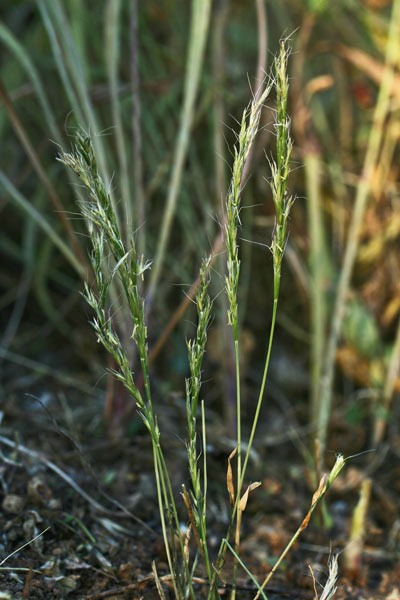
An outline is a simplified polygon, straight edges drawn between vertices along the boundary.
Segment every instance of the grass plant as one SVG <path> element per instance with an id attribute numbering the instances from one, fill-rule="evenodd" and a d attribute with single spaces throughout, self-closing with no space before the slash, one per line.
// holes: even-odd
<path id="1" fill-rule="evenodd" d="M 216 599 L 227 554 L 232 553 L 232 600 L 237 596 L 239 569 L 247 569 L 241 557 L 241 538 L 246 505 L 259 483 L 248 481 L 248 464 L 262 412 L 275 329 L 289 216 L 293 200 L 287 189 L 292 147 L 287 109 L 287 49 L 282 46 L 272 77 L 260 86 L 238 125 L 230 185 L 227 179 L 224 116 L 243 106 L 242 75 L 254 61 L 255 43 L 254 15 L 238 3 L 221 0 L 211 8 L 211 0 L 191 0 L 183 10 L 168 7 L 169 2 L 145 3 L 105 0 L 98 16 L 88 19 L 89 11 L 79 0 L 36 0 L 27 10 L 26 3 L 4 10 L 5 22 L 0 24 L 0 42 L 5 51 L 0 97 L 3 109 L 0 126 L 15 133 L 12 143 L 4 146 L 0 184 L 5 227 L 0 246 L 4 253 L 4 292 L 0 302 L 4 310 L 15 300 L 2 337 L 0 359 L 87 393 L 92 389 L 75 377 L 45 364 L 47 356 L 18 338 L 25 311 L 31 318 L 37 300 L 46 318 L 67 339 L 71 331 L 57 300 L 65 292 L 73 304 L 80 281 L 86 281 L 85 296 L 94 313 L 93 324 L 98 341 L 110 354 L 111 375 L 123 385 L 135 401 L 151 440 L 160 517 L 175 598 L 195 598 L 197 566 L 206 574 L 210 600 Z M 372 3 L 289 2 L 285 5 L 255 0 L 258 29 L 258 83 L 266 69 L 267 39 L 275 46 L 275 31 L 293 31 L 301 19 L 291 78 L 296 154 L 302 166 L 293 174 L 294 186 L 305 191 L 306 212 L 296 208 L 295 231 L 285 257 L 309 265 L 302 270 L 302 298 L 285 304 L 282 320 L 290 339 L 310 340 L 310 423 L 303 426 L 319 449 L 314 486 L 318 487 L 308 518 L 331 486 L 319 473 L 327 459 L 328 429 L 334 409 L 347 430 L 357 418 L 376 447 L 383 441 L 399 385 L 400 345 L 399 302 L 396 287 L 380 292 L 398 267 L 396 244 L 399 236 L 396 152 L 399 143 L 398 108 L 400 1 Z M 240 248 L 243 186 L 250 196 L 255 178 L 247 177 L 263 103 L 277 89 L 275 134 L 277 146 L 269 160 L 269 174 L 275 213 L 271 250 L 273 269 L 272 310 L 261 383 L 256 392 L 255 412 L 249 424 L 243 413 L 245 345 L 241 327 L 252 325 L 251 319 L 244 321 L 246 277 L 255 263 L 248 264 L 248 246 Z M 207 403 L 202 400 L 203 361 L 209 324 L 218 310 L 220 352 L 229 357 L 229 375 L 236 398 L 226 398 L 237 441 L 228 461 L 227 488 L 231 504 L 227 531 L 216 550 L 209 546 L 207 463 Z M 196 304 L 196 330 L 187 343 L 188 375 L 185 383 L 188 483 L 175 492 L 163 447 L 164 434 L 151 374 L 152 363 L 189 306 Z M 192 258 L 203 253 L 208 236 L 215 238 L 210 254 L 202 261 L 199 275 L 169 322 L 163 310 L 175 297 L 171 281 L 193 279 Z M 77 124 L 83 124 L 72 153 L 62 155 L 71 185 L 63 188 L 59 165 L 54 165 L 49 138 L 62 148 Z M 350 415 L 349 399 L 354 383 L 373 387 L 374 404 L 370 424 L 368 407 Z M 186 227 L 211 210 L 218 214 L 221 230 L 197 226 L 187 242 L 183 235 Z M 303 521 L 270 574 L 261 584 L 253 577 L 258 597 L 265 597 L 269 580 L 309 521 Z M 310 337 L 284 312 L 299 308 L 310 313 Z M 370 340 L 371 357 L 361 352 L 367 321 L 377 330 Z M 341 400 L 335 403 L 336 363 L 344 372 Z M 339 352 L 351 346 L 354 376 L 345 366 Z M 213 33 L 213 78 L 207 63 L 207 37 Z M 219 307 L 211 298 L 223 280 L 227 291 Z M 337 559 L 327 589 L 320 598 L 330 598 L 335 589 Z M 367 488 L 357 519 L 366 522 Z M 372 98 L 359 99 L 356 89 L 360 81 Z M 81 223 L 70 210 L 76 200 L 84 217 Z M 93 248 L 89 262 L 83 249 L 87 236 Z M 185 246 L 185 265 L 176 260 L 183 239 Z M 179 524 L 183 511 L 190 526 L 184 535 Z M 269 226 L 270 218 L 260 214 L 256 223 Z M 209 281 L 215 267 L 225 279 Z M 153 570 L 161 594 L 164 578 Z M 359 555 L 364 536 L 355 532 Z M 354 404 L 367 395 L 354 390 Z M 314 463 L 304 443 L 307 464 Z M 184 86 L 176 83 L 185 68 Z M 167 323 L 157 340 L 158 324 Z M 38 333 L 29 321 L 31 339 Z M 27 385 L 17 380 L 11 390 Z M 15 263 L 24 267 L 16 277 Z M 152 266 L 145 257 L 156 257 Z"/>
<path id="2" fill-rule="evenodd" d="M 149 288 L 153 297 L 169 244 L 171 223 L 191 220 L 190 193 L 201 203 L 207 183 L 188 189 L 183 166 L 194 172 L 202 168 L 187 140 L 199 117 L 215 102 L 215 135 L 217 154 L 224 155 L 222 117 L 231 100 L 221 77 L 236 85 L 230 69 L 239 74 L 245 67 L 235 59 L 232 33 L 240 27 L 226 1 L 221 1 L 211 27 L 215 40 L 217 90 L 203 92 L 208 77 L 202 77 L 210 19 L 208 2 L 191 1 L 191 31 L 175 30 L 181 47 L 187 47 L 185 84 L 181 103 L 179 86 L 171 85 L 172 92 L 158 96 L 156 112 L 141 103 L 139 70 L 146 87 L 169 79 L 165 63 L 148 34 L 147 7 L 140 11 L 140 42 L 145 50 L 138 56 L 138 28 L 137 1 L 131 2 L 131 16 L 122 2 L 106 1 L 101 16 L 96 18 L 96 37 L 86 8 L 76 0 L 66 4 L 58 0 L 37 0 L 32 5 L 30 27 L 24 30 L 25 8 L 11 7 L 0 24 L 0 41 L 5 53 L 1 102 L 5 110 L 2 125 L 10 121 L 16 137 L 13 146 L 22 147 L 16 172 L 5 156 L 0 184 L 8 199 L 36 223 L 84 280 L 87 273 L 81 237 L 68 213 L 70 200 L 62 191 L 41 147 L 49 138 L 62 145 L 65 141 L 65 130 L 80 122 L 92 133 L 99 171 L 106 183 L 113 172 L 122 196 L 114 208 L 127 249 L 131 230 L 136 228 L 139 253 L 156 255 Z M 318 154 L 303 152 L 308 218 L 312 342 L 311 357 L 312 418 L 316 425 L 323 455 L 332 408 L 336 351 L 344 334 L 343 321 L 354 265 L 360 250 L 361 224 L 377 187 L 383 188 L 391 173 L 397 141 L 396 90 L 397 32 L 397 4 L 379 14 L 366 6 L 357 13 L 340 1 L 330 8 L 328 3 L 300 2 L 299 13 L 293 13 L 294 5 L 288 2 L 287 10 L 272 3 L 265 18 L 265 2 L 256 1 L 260 58 L 266 55 L 265 22 L 272 24 L 269 33 L 274 45 L 274 30 L 294 30 L 300 14 L 304 23 L 299 32 L 301 69 L 294 67 L 293 89 L 301 71 L 304 82 L 305 107 L 311 127 L 298 145 L 302 150 L 310 129 L 319 143 Z M 362 175 L 356 179 L 354 172 L 358 141 L 373 111 L 354 111 L 353 73 L 379 86 L 380 91 L 365 151 L 361 141 Z M 331 95 L 309 97 L 316 72 L 312 49 L 318 38 L 326 41 L 315 45 L 322 68 L 329 74 L 333 62 L 334 82 L 330 89 L 340 88 L 338 123 L 332 118 Z M 331 322 L 329 288 L 335 281 L 335 273 L 323 269 L 318 258 L 330 243 L 329 224 L 333 230 L 331 265 L 335 262 L 334 252 L 343 257 L 343 268 L 337 274 L 339 283 Z M 168 199 L 157 215 L 156 227 L 145 235 L 146 208 L 157 194 Z M 384 400 L 378 415 L 373 440 L 380 440 L 385 431 L 383 414 L 391 404 L 390 384 L 382 384 Z M 340 31 L 340 42 L 334 48 L 324 30 L 326 19 L 332 17 L 335 28 L 346 23 Z M 352 209 L 350 177 L 356 182 L 355 207 L 345 247 L 346 212 Z M 43 218 L 35 208 L 45 189 L 52 213 Z M 225 185 L 223 160 L 217 160 L 218 203 Z M 110 285 L 116 309 L 122 296 L 119 283 L 115 278 Z M 127 52 L 124 18 L 131 17 L 131 52 Z M 241 41 L 254 51 L 248 29 L 241 27 Z M 15 250 L 4 238 L 2 247 L 15 259 Z M 34 290 L 47 316 L 45 295 Z M 27 171 L 33 166 L 35 178 L 17 175 L 22 170 Z M 230 51 L 221 54 L 222 30 Z M 194 255 L 205 238 L 200 233 L 192 251 Z M 43 251 L 38 244 L 35 268 L 41 269 L 39 257 Z M 134 164 L 134 183 L 127 176 L 130 165 Z M 381 65 L 377 57 L 386 48 L 386 58 Z M 73 193 L 79 201 L 81 188 L 73 185 Z M 331 192 L 334 198 L 335 216 L 330 211 Z M 175 210 L 181 199 L 186 210 Z M 293 109 L 301 121 L 305 112 Z M 393 381 L 394 365 L 386 376 Z M 346 63 L 352 64 L 351 75 L 347 72 Z M 196 107 L 197 99 L 203 100 L 199 111 Z M 347 10 L 353 15 L 349 21 L 344 14 Z M 61 243 L 64 234 L 70 247 Z M 232 64 L 225 70 L 226 56 Z M 115 194 L 113 187 L 109 188 L 112 200 Z M 99 88 L 104 99 L 98 102 Z M 195 182 L 207 179 L 196 175 Z M 18 86 L 26 87 L 19 96 Z M 152 247 L 158 237 L 159 248 Z M 181 319 L 181 310 L 173 321 Z M 169 336 L 169 327 L 161 342 Z M 333 146 L 340 148 L 337 157 Z M 14 218 L 12 207 L 7 214 Z"/>
<path id="3" fill-rule="evenodd" d="M 232 600 L 235 599 L 240 547 L 241 522 L 250 494 L 260 484 L 254 481 L 244 489 L 246 473 L 264 395 L 274 333 L 288 221 L 293 198 L 288 191 L 291 152 L 290 121 L 287 114 L 288 80 L 287 74 L 288 50 L 283 42 L 274 64 L 274 72 L 243 113 L 234 153 L 231 181 L 226 203 L 226 218 L 224 228 L 227 262 L 225 286 L 228 302 L 228 320 L 233 332 L 236 380 L 236 414 L 237 424 L 236 447 L 229 458 L 227 482 L 231 505 L 231 514 L 227 534 L 221 543 L 215 562 L 211 560 L 207 537 L 207 457 L 205 404 L 200 399 L 203 361 L 213 304 L 209 294 L 211 255 L 202 262 L 195 301 L 197 309 L 197 324 L 194 337 L 187 342 L 190 375 L 186 381 L 187 455 L 191 487 L 189 491 L 183 485 L 181 494 L 187 513 L 189 528 L 186 538 L 182 537 L 177 505 L 162 445 L 162 423 L 159 427 L 150 378 L 145 302 L 139 285 L 151 264 L 136 252 L 135 236 L 132 231 L 129 241 L 125 242 L 109 191 L 98 167 L 95 150 L 89 134 L 78 132 L 72 153 L 63 152 L 58 159 L 79 177 L 89 197 L 78 204 L 85 219 L 92 244 L 91 263 L 96 280 L 95 288 L 86 283 L 84 295 L 94 314 L 92 323 L 98 340 L 113 358 L 116 368 L 112 372 L 135 400 L 139 413 L 151 439 L 157 493 L 161 523 L 169 569 L 176 599 L 195 598 L 193 578 L 198 559 L 202 559 L 208 578 L 210 600 L 217 598 L 221 572 L 227 549 L 232 549 L 235 559 L 232 578 Z M 274 86 L 277 97 L 275 132 L 276 136 L 276 157 L 269 158 L 271 177 L 270 183 L 276 219 L 271 248 L 274 275 L 272 320 L 268 340 L 264 370 L 257 404 L 247 445 L 242 447 L 239 308 L 238 293 L 240 266 L 238 239 L 240 220 L 243 171 L 258 130 L 262 108 Z M 128 350 L 114 327 L 109 302 L 110 287 L 116 277 L 119 281 L 129 307 L 133 340 L 138 354 L 143 386 L 138 383 L 137 375 L 133 372 Z M 311 509 L 283 555 L 281 560 L 307 524 L 311 514 L 345 463 L 341 457 L 329 476 L 323 478 L 313 500 Z M 189 553 L 189 534 L 195 539 L 196 551 L 193 559 Z M 235 459 L 237 468 L 235 478 L 230 463 Z M 258 596 L 268 582 L 268 577 L 259 590 Z M 199 448 L 203 455 L 203 462 L 199 463 Z M 229 541 L 233 535 L 234 549 Z"/>
<path id="4" fill-rule="evenodd" d="M 86 284 L 85 289 L 85 298 L 94 311 L 95 317 L 92 323 L 99 341 L 114 359 L 117 369 L 112 372 L 122 383 L 135 400 L 142 419 L 149 432 L 152 444 L 154 466 L 161 521 L 168 562 L 176 597 L 185 598 L 187 591 L 187 586 L 191 587 L 189 570 L 180 533 L 180 526 L 168 471 L 160 444 L 160 432 L 153 408 L 148 363 L 147 329 L 144 318 L 144 301 L 139 295 L 139 282 L 150 265 L 136 254 L 134 237 L 131 238 L 128 251 L 124 244 L 109 192 L 99 174 L 93 146 L 88 135 L 79 134 L 76 139 L 76 145 L 73 153 L 62 155 L 61 160 L 80 177 L 89 194 L 89 201 L 81 204 L 81 210 L 89 225 L 89 231 L 93 246 L 91 261 L 96 278 L 97 294 Z M 143 379 L 144 395 L 137 386 L 127 352 L 113 327 L 107 305 L 112 277 L 119 277 L 129 307 L 132 320 L 132 337 L 135 341 L 140 363 Z M 178 531 L 183 567 L 178 569 L 174 537 L 174 531 Z M 105 255 L 114 263 L 107 276 L 103 269 Z M 172 530 L 172 534 L 168 538 L 168 530 Z"/>

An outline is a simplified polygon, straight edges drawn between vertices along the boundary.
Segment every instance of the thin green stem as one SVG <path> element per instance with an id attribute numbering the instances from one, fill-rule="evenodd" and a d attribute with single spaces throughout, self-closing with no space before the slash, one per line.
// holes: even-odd
<path id="1" fill-rule="evenodd" d="M 166 484 L 166 491 L 168 490 L 168 495 L 166 495 L 166 510 L 172 510 L 173 518 L 174 518 L 176 534 L 177 534 L 183 562 L 186 576 L 186 580 L 190 583 L 193 599 L 194 597 L 194 593 L 188 563 L 185 556 L 184 546 L 181 534 L 179 517 L 178 517 L 175 500 L 167 467 L 163 453 L 160 446 L 158 444 L 158 454 L 163 471 Z M 168 496 L 170 499 L 168 508 Z M 170 541 L 174 544 L 174 539 Z"/>
<path id="2" fill-rule="evenodd" d="M 234 342 L 235 356 L 236 389 L 237 415 L 237 458 L 238 480 L 238 486 L 241 479 L 241 400 L 240 377 L 240 366 L 239 345 L 239 341 L 237 337 Z M 241 491 L 242 488 L 238 487 L 238 495 Z"/>
<path id="3" fill-rule="evenodd" d="M 245 571 L 251 579 L 262 596 L 263 600 L 268 600 L 265 594 L 261 589 L 260 585 L 257 580 L 251 572 L 246 566 L 240 558 L 239 556 L 229 543 L 226 537 L 223 541 L 227 546 L 232 553 L 235 558 L 240 564 Z"/>
<path id="4" fill-rule="evenodd" d="M 176 597 L 179 598 L 178 592 L 176 584 L 174 570 L 170 552 L 169 543 L 165 522 L 164 512 L 164 508 L 161 489 L 159 467 L 159 463 L 157 449 L 156 445 L 152 439 L 153 453 L 153 459 L 156 482 L 157 494 L 162 531 L 167 558 L 170 573 Z"/>
<path id="5" fill-rule="evenodd" d="M 175 584 L 174 588 L 177 594 L 177 598 L 183 598 L 182 592 L 177 593 L 178 587 L 174 566 L 174 562 L 171 556 L 170 546 L 175 544 L 174 534 L 171 531 L 171 539 L 169 543 L 165 522 L 165 513 L 171 510 L 175 526 L 175 531 L 178 537 L 183 562 L 185 571 L 186 581 L 190 582 L 191 593 L 194 600 L 194 594 L 188 564 L 185 557 L 184 547 L 182 537 L 180 533 L 180 525 L 173 493 L 168 470 L 162 450 L 159 441 L 159 433 L 153 416 L 152 405 L 150 405 L 150 411 L 151 417 L 149 418 L 150 430 L 153 448 L 156 455 L 158 474 L 160 486 L 159 507 L 160 505 L 160 515 L 162 522 L 164 541 L 167 553 L 171 559 L 171 564 L 169 563 L 170 572 L 175 578 Z"/>
<path id="6" fill-rule="evenodd" d="M 243 465 L 242 473 L 242 477 L 239 485 L 242 486 L 253 442 L 263 398 L 269 366 L 276 321 L 277 309 L 278 304 L 279 286 L 280 282 L 275 280 L 274 287 L 274 297 L 271 323 L 269 339 L 267 352 L 261 385 L 258 400 L 251 430 L 247 449 Z"/>
<path id="7" fill-rule="evenodd" d="M 277 278 L 274 283 L 274 300 L 268 347 L 267 352 L 262 381 L 255 413 L 246 453 L 242 469 L 240 482 L 238 482 L 238 489 L 242 488 L 243 483 L 249 457 L 254 438 L 264 393 L 268 371 L 272 347 L 276 319 L 280 282 Z M 218 573 L 222 567 L 224 558 L 227 548 L 225 540 L 222 540 L 217 557 L 213 576 L 208 597 L 211 600 L 216 589 Z M 231 517 L 226 536 L 229 540 L 238 509 L 240 497 L 237 493 L 234 505 L 232 509 Z"/>
<path id="8" fill-rule="evenodd" d="M 236 381 L 236 406 L 237 428 L 237 498 L 240 498 L 242 485 L 242 470 L 241 447 L 241 410 L 240 375 L 240 368 L 239 345 L 237 327 L 234 327 L 234 333 L 235 337 L 234 342 L 235 363 Z M 236 516 L 235 549 L 237 555 L 239 553 L 240 539 L 241 513 L 237 511 Z M 230 599 L 235 600 L 236 592 L 236 585 L 238 570 L 238 562 L 235 556 L 234 561 L 233 578 L 232 583 L 233 587 Z"/>
<path id="9" fill-rule="evenodd" d="M 205 415 L 204 400 L 202 400 L 201 403 L 202 430 L 203 459 L 203 511 L 206 515 L 207 497 L 207 486 L 208 482 L 207 477 L 207 456 L 206 433 L 206 426 Z"/>
<path id="10" fill-rule="evenodd" d="M 293 545 L 299 536 L 303 529 L 302 530 L 301 525 L 289 542 L 277 561 L 262 584 L 259 588 L 254 600 L 258 600 L 259 597 L 277 569 L 290 550 Z M 313 508 L 311 512 L 313 512 Z"/>
<path id="11" fill-rule="evenodd" d="M 285 548 L 260 587 L 258 585 L 258 591 L 253 600 L 258 600 L 264 589 L 286 556 L 301 533 L 308 525 L 312 514 L 323 499 L 326 493 L 345 465 L 346 461 L 342 455 L 338 455 L 334 465 L 329 475 L 326 475 L 321 479 L 318 490 L 314 494 L 310 508 L 306 516 L 303 520 Z"/>
<path id="12" fill-rule="evenodd" d="M 206 434 L 206 427 L 205 416 L 204 399 L 201 402 L 202 435 L 203 457 L 203 501 L 202 508 L 203 524 L 202 533 L 204 544 L 204 558 L 210 585 L 212 580 L 212 570 L 208 552 L 207 537 L 206 517 L 207 511 L 207 457 Z"/>

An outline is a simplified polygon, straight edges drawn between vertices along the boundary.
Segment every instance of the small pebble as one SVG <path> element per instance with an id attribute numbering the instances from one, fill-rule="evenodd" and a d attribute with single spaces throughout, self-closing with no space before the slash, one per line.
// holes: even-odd
<path id="1" fill-rule="evenodd" d="M 61 510 L 62 506 L 61 500 L 59 499 L 53 498 L 49 500 L 48 507 L 51 510 Z"/>
<path id="2" fill-rule="evenodd" d="M 14 514 L 20 513 L 23 509 L 25 504 L 25 500 L 21 496 L 10 494 L 5 496 L 2 503 L 2 508 L 7 512 Z"/>

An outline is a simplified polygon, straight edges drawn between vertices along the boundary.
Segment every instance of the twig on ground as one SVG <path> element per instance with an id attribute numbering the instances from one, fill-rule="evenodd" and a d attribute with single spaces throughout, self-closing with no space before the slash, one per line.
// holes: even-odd
<path id="1" fill-rule="evenodd" d="M 50 526 L 49 526 L 33 538 L 18 548 L 8 555 L 0 562 L 0 566 L 1 566 L 11 557 L 17 553 L 21 550 L 35 541 L 50 529 Z"/>

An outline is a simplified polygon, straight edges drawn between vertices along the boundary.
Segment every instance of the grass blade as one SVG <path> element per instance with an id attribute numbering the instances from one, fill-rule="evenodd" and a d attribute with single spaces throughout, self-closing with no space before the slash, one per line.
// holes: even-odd
<path id="1" fill-rule="evenodd" d="M 28 214 L 49 237 L 52 241 L 79 275 L 83 278 L 86 276 L 86 270 L 84 266 L 50 224 L 15 187 L 5 174 L 0 171 L 0 182 L 8 193 L 13 201 Z"/>
<path id="2" fill-rule="evenodd" d="M 188 55 L 185 80 L 184 99 L 180 126 L 176 146 L 167 199 L 162 222 L 160 236 L 148 291 L 149 304 L 151 304 L 165 258 L 165 253 L 175 212 L 185 159 L 186 159 L 189 141 L 189 135 L 194 115 L 194 105 L 197 94 L 203 59 L 209 23 L 211 0 L 192 0 L 192 12 Z"/>
<path id="3" fill-rule="evenodd" d="M 121 190 L 124 212 L 125 240 L 128 241 L 133 227 L 132 205 L 130 196 L 128 170 L 128 162 L 122 123 L 121 110 L 118 88 L 119 87 L 118 74 L 118 69 L 120 49 L 119 41 L 121 37 L 120 25 L 122 4 L 120 0 L 108 0 L 105 12 L 105 57 L 107 69 L 111 102 L 111 106 L 113 125 L 115 129 L 116 143 L 120 172 Z"/>
<path id="4" fill-rule="evenodd" d="M 235 559 L 245 571 L 251 579 L 255 585 L 259 593 L 263 599 L 264 600 L 268 600 L 267 596 L 254 576 L 246 566 L 232 547 L 229 543 L 228 540 L 225 539 L 223 540 L 233 555 Z"/>
<path id="5" fill-rule="evenodd" d="M 30 80 L 35 91 L 44 116 L 46 120 L 52 136 L 58 143 L 62 143 L 58 127 L 52 110 L 38 73 L 35 66 L 23 46 L 6 26 L 0 22 L 0 38 L 4 44 L 16 57 L 22 66 Z"/>

